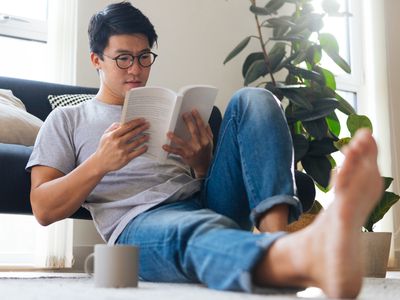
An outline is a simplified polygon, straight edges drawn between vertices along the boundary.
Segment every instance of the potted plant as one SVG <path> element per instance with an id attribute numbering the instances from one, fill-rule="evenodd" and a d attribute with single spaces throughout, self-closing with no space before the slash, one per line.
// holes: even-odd
<path id="1" fill-rule="evenodd" d="M 282 102 L 292 137 L 294 148 L 296 168 L 303 170 L 312 177 L 318 188 L 325 192 L 329 190 L 330 175 L 332 170 L 337 166 L 332 154 L 348 143 L 356 131 L 363 126 L 372 129 L 372 125 L 367 116 L 358 115 L 352 106 L 337 93 L 335 75 L 321 64 L 322 57 L 326 55 L 347 73 L 351 73 L 351 69 L 347 62 L 340 56 L 338 43 L 333 34 L 321 32 L 324 25 L 323 19 L 326 15 L 337 16 L 343 16 L 347 14 L 340 11 L 340 6 L 336 0 L 324 0 L 321 5 L 325 13 L 318 13 L 313 9 L 312 0 L 274 0 L 264 1 L 250 0 L 250 12 L 253 13 L 256 27 L 256 35 L 250 35 L 246 37 L 229 53 L 224 61 L 225 64 L 242 52 L 253 39 L 260 45 L 259 51 L 249 53 L 243 63 L 242 70 L 245 85 L 255 85 L 269 90 Z M 371 214 L 362 231 L 372 232 L 374 224 L 381 219 L 391 206 L 398 201 L 399 196 L 386 190 L 391 183 L 392 178 L 385 178 L 385 191 L 380 202 Z M 340 137 L 341 129 L 337 111 L 344 113 L 347 117 L 346 125 L 351 137 Z M 291 14 L 280 13 L 284 6 L 291 9 Z M 317 202 L 313 214 L 323 207 Z M 372 247 L 369 243 L 367 248 Z M 371 242 L 377 244 L 381 242 Z"/>

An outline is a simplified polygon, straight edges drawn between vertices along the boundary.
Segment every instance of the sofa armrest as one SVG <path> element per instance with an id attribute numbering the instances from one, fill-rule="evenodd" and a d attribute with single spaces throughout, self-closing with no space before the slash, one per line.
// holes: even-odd
<path id="1" fill-rule="evenodd" d="M 32 210 L 30 202 L 30 187 L 31 189 L 30 173 L 25 171 L 25 167 L 28 161 L 33 148 L 21 145 L 0 143 L 0 213 L 23 214 L 32 215 Z M 91 219 L 90 213 L 85 208 L 81 208 L 70 217 L 72 218 L 87 219 Z"/>

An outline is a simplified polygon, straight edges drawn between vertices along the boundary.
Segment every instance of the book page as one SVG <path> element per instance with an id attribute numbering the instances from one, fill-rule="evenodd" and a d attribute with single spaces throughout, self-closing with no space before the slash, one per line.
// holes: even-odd
<path id="1" fill-rule="evenodd" d="M 185 112 L 189 112 L 196 108 L 199 111 L 200 115 L 205 123 L 207 124 L 209 120 L 215 101 L 218 89 L 212 86 L 206 85 L 193 85 L 191 86 L 186 86 L 180 89 L 179 94 L 182 95 L 182 102 L 181 107 L 179 111 L 177 122 L 174 133 L 178 136 L 185 140 L 190 140 L 191 136 L 186 124 L 183 119 L 182 116 Z"/>
<path id="2" fill-rule="evenodd" d="M 160 161 L 164 160 L 167 154 L 162 148 L 162 145 L 169 143 L 166 134 L 170 129 L 170 123 L 176 100 L 176 95 L 173 91 L 159 87 L 143 87 L 141 88 L 135 88 L 127 92 L 122 113 L 121 122 L 122 123 L 129 121 L 133 119 L 143 117 L 150 123 L 150 128 L 144 132 L 149 135 L 148 150 L 144 155 L 151 157 Z"/>

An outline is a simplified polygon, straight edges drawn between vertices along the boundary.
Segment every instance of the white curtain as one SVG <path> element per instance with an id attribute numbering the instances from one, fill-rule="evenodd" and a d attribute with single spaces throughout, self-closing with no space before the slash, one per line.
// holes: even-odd
<path id="1" fill-rule="evenodd" d="M 398 68 L 394 70 L 394 64 L 399 53 L 390 53 L 393 48 L 393 37 L 399 44 L 397 29 L 399 23 L 397 16 L 390 16 L 390 11 L 399 7 L 398 0 L 387 0 L 383 1 L 367 0 L 363 0 L 364 8 L 363 33 L 364 43 L 363 47 L 364 51 L 364 70 L 365 80 L 360 99 L 360 112 L 370 116 L 374 126 L 374 136 L 378 142 L 379 152 L 378 162 L 382 175 L 395 178 L 391 188 L 395 193 L 399 193 L 400 179 L 399 159 L 396 154 L 400 151 L 399 144 L 398 128 L 399 122 L 397 116 L 398 111 L 395 107 L 399 93 L 394 93 L 393 87 L 398 92 Z M 400 226 L 395 221 L 400 218 L 395 215 L 400 213 L 399 205 L 397 205 L 386 214 L 382 221 L 377 224 L 376 231 L 380 231 L 393 232 L 389 262 L 389 267 L 399 267 L 399 263 L 396 259 L 396 252 L 399 252 L 400 237 L 399 232 Z M 391 27 L 392 23 L 396 24 L 396 29 Z"/>
<path id="2" fill-rule="evenodd" d="M 37 228 L 35 242 L 36 242 L 35 253 L 35 259 L 34 261 L 35 267 L 42 268 L 68 268 L 72 267 L 73 259 L 73 221 L 70 219 L 66 219 L 52 224 L 46 227 L 41 227 Z"/>
<path id="3" fill-rule="evenodd" d="M 77 19 L 77 0 L 48 0 L 48 41 L 49 81 L 65 84 L 75 84 L 76 71 Z M 42 268 L 67 268 L 72 266 L 73 232 L 73 222 L 70 218 L 55 223 L 49 226 L 45 227 L 38 226 L 36 231 L 35 266 Z"/>
<path id="4" fill-rule="evenodd" d="M 400 46 L 400 38 L 398 33 L 399 23 L 399 19 L 396 13 L 400 8 L 400 2 L 397 0 L 386 0 L 381 4 L 385 7 L 384 15 L 386 34 L 387 73 L 388 75 L 388 106 L 390 126 L 389 134 L 390 132 L 391 156 L 391 168 L 394 179 L 392 188 L 395 193 L 400 194 L 400 121 L 398 117 L 400 106 L 398 99 L 400 93 L 399 76 L 400 60 L 399 56 Z M 395 268 L 400 268 L 400 204 L 399 202 L 393 207 L 392 230 L 393 234 L 392 253 L 392 262 L 391 266 Z"/>
<path id="5" fill-rule="evenodd" d="M 49 60 L 49 78 L 51 81 L 65 84 L 76 84 L 76 64 L 77 42 L 77 0 L 48 0 L 48 38 Z"/>

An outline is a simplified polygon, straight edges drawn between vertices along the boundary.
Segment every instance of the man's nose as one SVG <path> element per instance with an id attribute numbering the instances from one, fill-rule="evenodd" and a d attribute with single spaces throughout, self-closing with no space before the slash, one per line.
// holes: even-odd
<path id="1" fill-rule="evenodd" d="M 128 69 L 128 73 L 137 74 L 141 72 L 143 67 L 140 65 L 138 59 L 136 59 L 138 58 L 134 59 L 133 63 Z"/>

